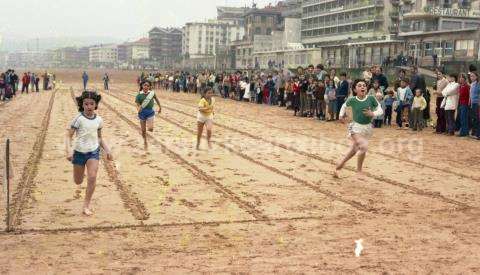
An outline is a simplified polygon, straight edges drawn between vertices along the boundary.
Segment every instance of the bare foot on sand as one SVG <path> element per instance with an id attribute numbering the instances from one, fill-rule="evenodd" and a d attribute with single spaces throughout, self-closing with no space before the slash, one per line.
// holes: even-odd
<path id="1" fill-rule="evenodd" d="M 337 169 L 336 168 L 333 172 L 333 178 L 338 179 L 340 178 L 339 174 L 339 170 Z"/>
<path id="2" fill-rule="evenodd" d="M 83 210 L 83 214 L 87 216 L 92 216 L 93 214 L 93 213 L 92 209 L 88 208 L 89 207 L 84 207 Z"/>

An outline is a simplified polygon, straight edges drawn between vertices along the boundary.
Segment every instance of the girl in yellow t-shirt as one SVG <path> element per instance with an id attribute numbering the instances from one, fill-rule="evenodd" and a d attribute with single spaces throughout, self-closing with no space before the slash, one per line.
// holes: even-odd
<path id="1" fill-rule="evenodd" d="M 214 113 L 213 109 L 215 101 L 213 97 L 213 91 L 209 86 L 205 93 L 200 100 L 198 105 L 197 124 L 197 145 L 196 147 L 198 151 L 199 148 L 204 126 L 206 126 L 207 132 L 207 139 L 209 148 L 211 149 L 211 139 L 213 123 L 213 117 Z"/>

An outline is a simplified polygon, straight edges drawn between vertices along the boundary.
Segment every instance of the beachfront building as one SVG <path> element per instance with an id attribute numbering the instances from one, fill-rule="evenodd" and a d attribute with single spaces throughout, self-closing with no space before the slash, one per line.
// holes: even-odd
<path id="1" fill-rule="evenodd" d="M 89 61 L 92 65 L 97 66 L 101 66 L 103 65 L 110 66 L 114 65 L 117 61 L 118 55 L 117 45 L 111 44 L 107 44 L 109 45 L 99 45 L 93 46 L 89 48 Z"/>
<path id="2" fill-rule="evenodd" d="M 203 22 L 193 22 L 187 23 L 183 30 L 182 54 L 184 58 L 184 66 L 208 68 L 216 68 L 219 59 L 224 59 L 225 48 L 227 48 L 235 41 L 242 39 L 244 35 L 244 30 L 243 26 L 235 24 L 235 20 L 231 19 L 213 20 L 214 19 Z M 222 61 L 220 67 L 226 67 L 226 61 Z"/>
<path id="3" fill-rule="evenodd" d="M 217 9 L 217 20 L 220 21 L 226 20 L 231 22 L 235 25 L 237 25 L 241 27 L 243 27 L 245 23 L 244 17 L 245 13 L 250 9 L 246 7 L 230 7 L 218 6 Z"/>
<path id="4" fill-rule="evenodd" d="M 50 52 L 42 51 L 21 51 L 17 52 L 11 52 L 6 55 L 6 67 L 11 68 L 29 67 L 31 68 L 47 66 L 51 63 L 52 56 Z"/>
<path id="5" fill-rule="evenodd" d="M 242 40 L 236 41 L 232 44 L 230 53 L 231 59 L 231 64 L 233 68 L 242 69 L 253 69 L 255 66 L 255 60 L 253 56 L 254 44 L 254 37 L 258 35 L 263 36 L 271 36 L 273 32 L 281 30 L 283 19 L 281 15 L 282 8 L 278 6 L 268 6 L 261 9 L 254 7 L 248 10 L 244 15 L 245 25 L 245 35 Z"/>
<path id="6" fill-rule="evenodd" d="M 214 56 L 219 46 L 229 46 L 234 41 L 242 39 L 244 34 L 244 27 L 237 25 L 232 21 L 228 20 L 209 20 L 205 22 L 193 22 L 187 23 L 183 30 L 182 55 L 192 59 L 210 56 Z"/>
<path id="7" fill-rule="evenodd" d="M 301 18 L 302 12 L 302 0 L 285 0 L 278 3 L 281 5 L 281 16 L 284 18 Z"/>
<path id="8" fill-rule="evenodd" d="M 405 39 L 407 54 L 413 59 L 416 64 L 423 66 L 439 65 L 446 62 L 452 62 L 456 61 L 465 62 L 479 60 L 480 24 L 480 0 L 475 0 L 471 1 L 425 0 L 412 1 L 410 0 L 401 0 L 402 14 L 399 37 Z"/>
<path id="9" fill-rule="evenodd" d="M 270 35 L 255 35 L 253 45 L 253 57 L 255 61 L 255 69 L 270 69 L 293 68 L 300 66 L 307 66 L 310 64 L 318 64 L 322 62 L 321 52 L 321 48 L 314 48 L 306 49 L 301 43 L 301 37 L 300 33 L 301 27 L 301 18 L 285 18 L 283 21 L 283 25 L 282 30 L 275 31 Z"/>
<path id="10" fill-rule="evenodd" d="M 403 41 L 397 38 L 399 23 L 399 1 L 393 0 L 304 0 L 302 4 L 302 27 L 301 31 L 302 43 L 308 48 L 322 48 L 322 58 L 326 64 L 332 66 L 353 68 L 383 63 L 397 55 L 403 50 Z"/>
<path id="11" fill-rule="evenodd" d="M 161 28 L 155 27 L 149 31 L 149 51 L 150 59 L 161 68 L 172 68 L 175 64 L 179 64 L 181 60 L 182 44 L 182 30 L 178 28 Z"/>

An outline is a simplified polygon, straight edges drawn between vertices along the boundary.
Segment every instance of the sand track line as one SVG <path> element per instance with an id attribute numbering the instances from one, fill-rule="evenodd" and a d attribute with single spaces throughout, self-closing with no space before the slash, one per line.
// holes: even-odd
<path id="1" fill-rule="evenodd" d="M 131 212 L 135 219 L 141 221 L 148 220 L 150 215 L 147 210 L 144 204 L 131 190 L 121 179 L 120 174 L 114 161 L 107 161 L 103 148 L 101 156 L 102 161 L 107 172 L 109 178 L 111 182 L 113 182 L 119 192 L 125 208 Z M 73 102 L 76 104 L 75 94 L 72 88 L 70 88 L 70 92 Z"/>
<path id="2" fill-rule="evenodd" d="M 13 231 L 20 226 L 22 221 L 22 212 L 34 186 L 34 179 L 38 172 L 38 164 L 42 156 L 44 148 L 46 136 L 50 122 L 51 113 L 57 91 L 56 88 L 51 94 L 48 107 L 42 120 L 41 129 L 37 137 L 33 146 L 32 151 L 23 170 L 23 172 L 16 191 L 12 196 L 11 215 L 10 223 Z"/>
<path id="3" fill-rule="evenodd" d="M 267 219 L 266 215 L 261 211 L 256 208 L 253 204 L 244 201 L 239 197 L 232 191 L 223 185 L 214 178 L 210 176 L 194 164 L 188 161 L 182 157 L 177 153 L 169 149 L 168 147 L 153 136 L 149 134 L 147 134 L 150 139 L 157 145 L 159 145 L 164 152 L 171 158 L 178 161 L 188 170 L 195 176 L 207 184 L 212 184 L 217 187 L 217 190 L 223 194 L 227 198 L 231 200 L 237 204 L 241 208 L 246 211 L 250 214 L 257 219 Z M 131 120 L 118 111 L 109 104 L 104 101 L 101 103 L 109 109 L 109 110 L 113 112 L 130 126 L 135 129 L 140 130 L 140 126 L 136 123 Z"/>
<path id="4" fill-rule="evenodd" d="M 437 192 L 433 192 L 421 189 L 414 186 L 402 183 L 398 181 L 381 176 L 375 175 L 369 172 L 364 172 L 365 176 L 369 177 L 378 181 L 386 183 L 390 185 L 396 186 L 408 191 L 409 192 L 418 195 L 437 199 L 443 202 L 467 209 L 473 209 L 474 207 L 462 202 L 448 198 Z M 236 129 L 226 125 L 215 123 L 214 124 L 219 127 L 243 135 L 256 140 L 271 144 L 272 145 L 295 153 L 304 156 L 318 160 L 335 166 L 337 161 L 318 156 L 318 155 L 299 150 L 291 146 L 268 140 L 262 137 L 256 136 L 244 131 Z M 195 116 L 186 112 L 174 109 L 163 105 L 162 108 L 193 118 L 195 118 Z M 110 93 L 107 94 L 117 99 L 133 106 L 133 103 L 129 102 L 124 99 Z M 354 168 L 346 167 L 344 169 L 354 172 L 356 171 Z M 161 117 L 162 119 L 166 118 Z"/>
<path id="5" fill-rule="evenodd" d="M 122 200 L 126 209 L 128 209 L 136 219 L 141 221 L 148 220 L 150 216 L 144 204 L 138 197 L 134 195 L 130 188 L 121 180 L 118 170 L 115 165 L 114 161 L 107 161 L 103 148 L 101 156 L 102 161 L 107 172 L 109 178 L 111 182 L 113 182 L 119 191 Z"/>
<path id="6" fill-rule="evenodd" d="M 419 166 L 419 168 L 428 168 L 434 170 L 439 171 L 461 177 L 468 178 L 473 180 L 480 181 L 480 177 L 470 175 L 466 175 L 452 170 L 446 167 L 442 168 L 434 166 L 420 162 L 400 157 L 395 156 L 382 152 L 374 150 L 368 150 L 373 153 L 392 159 L 410 163 L 410 164 L 414 164 Z M 327 141 L 327 142 L 346 147 L 346 149 L 349 145 L 326 138 L 320 138 L 311 134 L 303 133 L 297 130 L 288 129 L 276 126 L 270 123 L 259 121 L 255 121 L 255 123 L 279 130 L 301 135 L 317 140 L 324 142 Z M 161 99 L 165 101 L 170 101 L 183 106 L 187 107 L 191 107 L 191 106 L 181 102 L 175 100 L 170 97 L 167 99 Z M 250 120 L 236 117 L 223 113 L 222 114 L 223 116 L 230 117 L 240 120 L 248 122 L 253 122 Z M 176 111 L 178 110 L 172 109 Z"/>
<path id="7" fill-rule="evenodd" d="M 234 154 L 235 154 L 246 160 L 263 167 L 275 173 L 285 177 L 311 189 L 328 197 L 334 200 L 339 201 L 357 209 L 364 212 L 379 212 L 379 210 L 374 208 L 369 207 L 359 202 L 343 198 L 343 197 L 330 191 L 320 187 L 316 184 L 310 182 L 299 178 L 291 174 L 266 164 L 251 157 L 220 142 L 212 141 L 214 143 Z M 196 132 L 170 119 L 160 116 L 160 120 L 161 119 L 196 136 Z M 109 95 L 129 105 L 134 106 L 134 104 L 126 101 L 110 94 Z"/>
<path id="8" fill-rule="evenodd" d="M 0 232 L 0 235 L 16 235 L 39 234 L 43 234 L 47 235 L 52 234 L 86 232 L 107 232 L 124 229 L 143 229 L 166 228 L 176 227 L 180 228 L 187 227 L 214 227 L 222 225 L 247 224 L 259 224 L 263 223 L 270 226 L 272 223 L 276 223 L 296 221 L 307 221 L 312 220 L 325 221 L 325 216 L 300 216 L 302 217 L 280 218 L 247 219 L 245 220 L 226 220 L 222 221 L 200 222 L 178 223 L 163 223 L 141 224 L 130 224 L 110 226 L 75 227 L 71 227 L 50 229 L 30 229 L 20 230 L 13 232 Z M 329 221 L 328 224 L 331 225 L 336 224 Z"/>

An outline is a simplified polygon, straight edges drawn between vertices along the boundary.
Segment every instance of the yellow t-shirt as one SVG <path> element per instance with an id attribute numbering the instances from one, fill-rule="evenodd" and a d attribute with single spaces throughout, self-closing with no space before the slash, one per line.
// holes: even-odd
<path id="1" fill-rule="evenodd" d="M 199 102 L 198 106 L 201 108 L 208 108 L 208 111 L 200 111 L 201 114 L 208 116 L 212 114 L 213 112 L 213 107 L 215 102 L 214 98 L 211 98 L 211 102 L 209 105 L 209 102 L 204 98 L 202 98 Z"/>

